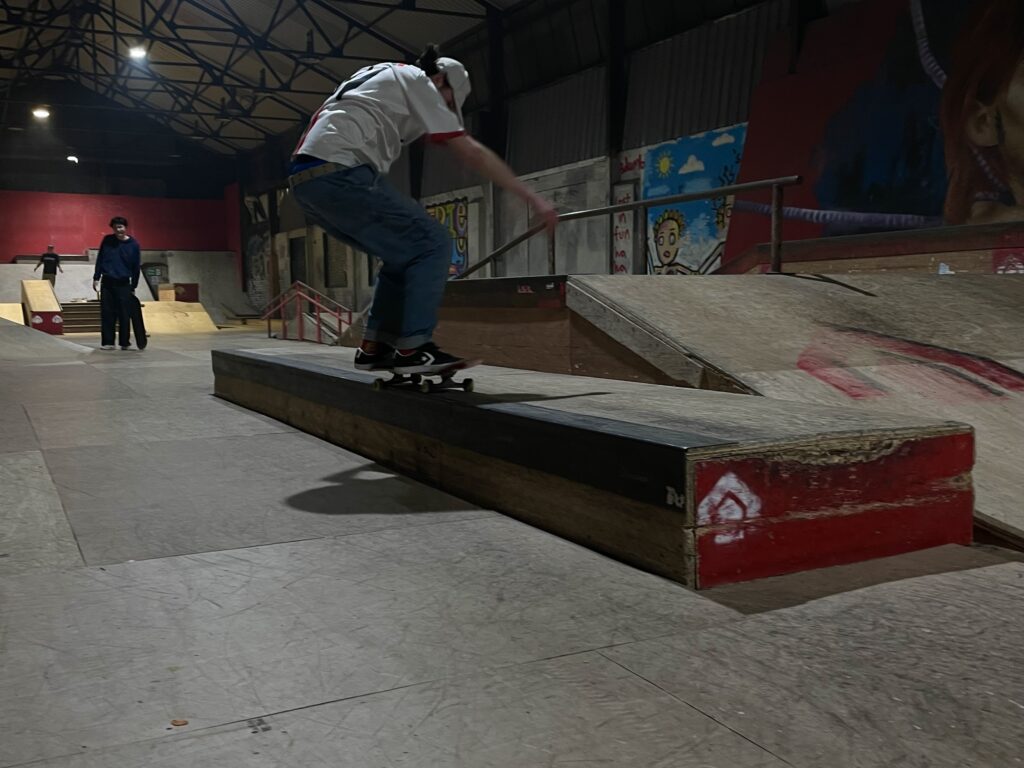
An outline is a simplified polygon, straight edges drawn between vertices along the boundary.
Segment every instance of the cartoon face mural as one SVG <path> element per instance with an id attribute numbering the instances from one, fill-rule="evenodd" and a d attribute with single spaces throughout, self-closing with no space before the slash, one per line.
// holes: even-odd
<path id="1" fill-rule="evenodd" d="M 657 256 L 659 263 L 654 266 L 653 270 L 655 274 L 684 274 L 690 271 L 676 261 L 682 243 L 685 229 L 685 217 L 678 211 L 670 209 L 664 211 L 655 222 L 654 235 Z"/>
<path id="2" fill-rule="evenodd" d="M 648 272 L 655 274 L 684 274 L 713 269 L 723 248 L 731 217 L 732 200 L 723 196 L 667 206 L 652 207 L 648 212 Z M 643 199 L 708 191 L 733 183 L 737 177 L 746 133 L 746 125 L 737 125 L 680 139 L 648 150 L 644 165 Z"/>
<path id="3" fill-rule="evenodd" d="M 469 201 L 467 197 L 426 206 L 427 212 L 448 230 L 452 243 L 452 253 L 449 268 L 449 276 L 456 276 L 462 273 L 467 267 L 469 255 Z"/>

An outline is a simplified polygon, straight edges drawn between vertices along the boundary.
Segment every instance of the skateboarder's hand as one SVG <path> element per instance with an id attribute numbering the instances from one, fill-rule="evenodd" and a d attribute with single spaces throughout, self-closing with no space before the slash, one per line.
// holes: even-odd
<path id="1" fill-rule="evenodd" d="M 532 195 L 530 202 L 533 209 L 539 222 L 543 222 L 549 231 L 553 231 L 557 225 L 558 219 L 558 213 L 551 203 L 538 195 Z"/>

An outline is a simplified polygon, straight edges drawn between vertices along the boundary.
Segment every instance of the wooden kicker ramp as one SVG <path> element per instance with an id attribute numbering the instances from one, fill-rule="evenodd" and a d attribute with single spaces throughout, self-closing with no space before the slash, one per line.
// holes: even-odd
<path id="1" fill-rule="evenodd" d="M 567 280 L 566 305 L 571 311 L 687 386 L 740 389 L 780 400 L 846 408 L 866 413 L 892 413 L 938 418 L 970 424 L 977 432 L 977 516 L 979 523 L 1006 538 L 1024 542 L 1024 400 L 1024 275 L 872 275 L 868 276 L 752 275 L 666 279 L 658 277 L 574 277 Z"/>
<path id="2" fill-rule="evenodd" d="M 473 369 L 477 392 L 422 394 L 414 390 L 373 391 L 372 376 L 351 370 L 351 351 L 334 348 L 315 353 L 286 353 L 280 349 L 213 352 L 216 395 L 290 424 L 488 508 L 492 508 L 635 565 L 697 588 L 874 558 L 949 543 L 968 543 L 971 539 L 973 435 L 969 426 L 924 417 L 888 414 L 630 382 L 492 368 Z"/>

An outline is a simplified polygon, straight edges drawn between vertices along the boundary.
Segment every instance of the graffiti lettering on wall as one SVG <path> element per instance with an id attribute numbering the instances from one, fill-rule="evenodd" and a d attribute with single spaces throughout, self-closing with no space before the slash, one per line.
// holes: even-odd
<path id="1" fill-rule="evenodd" d="M 451 276 L 460 275 L 467 267 L 469 255 L 469 198 L 460 198 L 449 201 L 428 205 L 426 209 L 428 213 L 447 229 L 452 241 L 452 251 L 449 272 Z"/>
<path id="2" fill-rule="evenodd" d="M 613 223 L 612 262 L 612 274 L 628 274 L 632 272 L 634 248 L 634 235 L 636 215 L 634 211 L 624 211 L 614 215 Z M 617 205 L 635 202 L 635 187 L 633 183 L 616 184 L 613 188 L 613 204 Z"/>
<path id="3" fill-rule="evenodd" d="M 1024 373 L 989 358 L 943 347 L 856 328 L 837 327 L 820 332 L 802 352 L 797 361 L 798 368 L 855 400 L 884 398 L 895 393 L 928 393 L 929 397 L 941 402 L 954 403 L 976 400 L 992 400 L 1024 392 Z"/>
<path id="4" fill-rule="evenodd" d="M 642 180 L 645 164 L 645 154 L 644 150 L 628 150 L 621 153 L 619 157 L 619 180 L 624 181 Z"/>
<path id="5" fill-rule="evenodd" d="M 710 271 L 717 267 L 727 236 L 732 213 L 733 200 L 725 196 L 666 206 L 651 207 L 648 212 L 648 271 L 655 274 L 681 274 Z M 738 176 L 746 134 L 746 124 L 741 124 L 699 134 L 655 147 L 647 151 L 644 169 L 643 199 L 708 191 L 734 183 Z"/>

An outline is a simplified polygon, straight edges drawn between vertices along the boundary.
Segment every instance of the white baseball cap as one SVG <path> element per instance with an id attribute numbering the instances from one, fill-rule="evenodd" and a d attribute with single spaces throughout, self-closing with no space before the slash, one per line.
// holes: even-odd
<path id="1" fill-rule="evenodd" d="M 462 108 L 471 91 L 471 85 L 468 71 L 462 63 L 449 57 L 439 57 L 436 64 L 439 72 L 444 74 L 453 92 L 458 110 L 461 119 Z"/>

